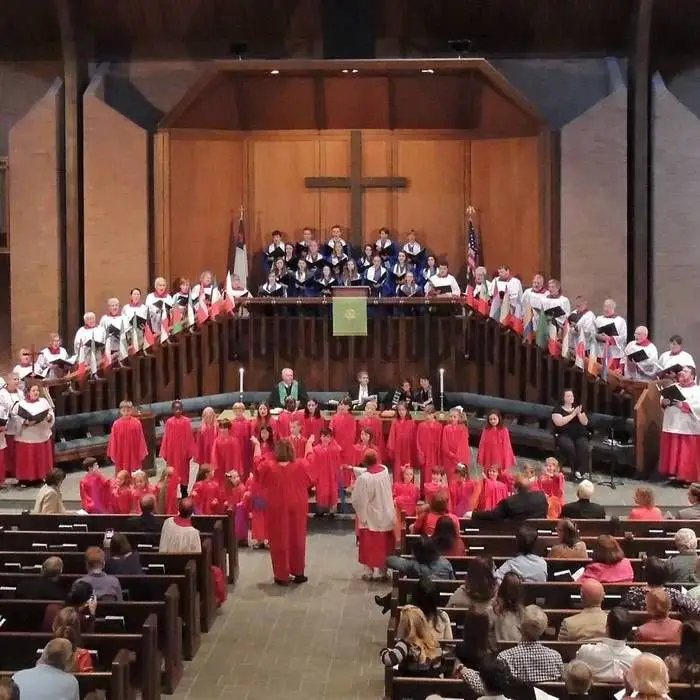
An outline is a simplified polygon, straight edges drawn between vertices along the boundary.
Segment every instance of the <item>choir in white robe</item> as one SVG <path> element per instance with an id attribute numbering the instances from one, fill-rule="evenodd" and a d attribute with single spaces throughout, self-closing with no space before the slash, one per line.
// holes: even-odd
<path id="1" fill-rule="evenodd" d="M 119 351 L 119 341 L 125 321 L 125 317 L 120 313 L 116 315 L 109 314 L 105 314 L 101 317 L 99 325 L 105 330 L 106 336 L 106 350 L 111 354 L 115 353 Z"/>
<path id="2" fill-rule="evenodd" d="M 670 368 L 676 365 L 685 366 L 696 368 L 695 362 L 691 354 L 683 350 L 680 351 L 673 354 L 671 351 L 665 351 L 659 358 L 659 365 L 664 369 Z"/>
<path id="3" fill-rule="evenodd" d="M 161 296 L 154 292 L 150 292 L 146 298 L 146 306 L 148 310 L 149 319 L 152 330 L 157 334 L 161 329 L 162 308 L 164 304 L 168 313 L 174 304 L 173 298 L 169 293 Z"/>
<path id="4" fill-rule="evenodd" d="M 451 291 L 448 293 L 458 297 L 461 293 L 459 285 L 455 278 L 452 274 L 449 273 L 444 276 L 437 274 L 430 278 L 428 282 L 432 289 L 438 290 L 440 293 L 444 293 L 443 289 L 449 286 Z"/>
<path id="5" fill-rule="evenodd" d="M 595 318 L 596 332 L 601 328 L 614 323 L 618 335 L 610 338 L 608 360 L 621 360 L 624 356 L 624 349 L 627 344 L 627 325 L 625 319 L 618 315 L 611 317 L 601 315 Z M 603 342 L 597 342 L 597 357 L 602 358 L 605 346 Z"/>
<path id="6" fill-rule="evenodd" d="M 16 457 L 16 478 L 21 481 L 34 481 L 43 480 L 53 467 L 53 454 L 52 427 L 54 420 L 54 414 L 47 400 L 42 397 L 35 401 L 23 400 L 16 403 L 13 408 L 13 415 L 20 421 L 20 428 L 15 437 Z M 45 412 L 47 416 L 35 425 L 30 424 L 32 416 L 39 416 Z"/>
<path id="7" fill-rule="evenodd" d="M 562 295 L 555 297 L 550 295 L 543 298 L 541 310 L 544 312 L 559 307 L 563 310 L 564 314 L 552 319 L 557 328 L 561 328 L 571 312 L 571 306 L 570 301 L 566 296 Z M 570 334 L 571 339 L 576 334 Z"/>
<path id="8" fill-rule="evenodd" d="M 24 400 L 24 392 L 19 386 L 15 392 L 9 392 L 6 384 L 0 391 L 0 407 L 2 405 L 3 415 L 7 415 L 7 423 L 3 434 L 6 440 L 5 461 L 5 470 L 6 476 L 14 476 L 16 469 L 16 450 L 15 441 L 17 434 L 21 431 L 22 422 L 16 415 L 13 410 L 17 403 Z"/>
<path id="9" fill-rule="evenodd" d="M 507 280 L 503 280 L 497 277 L 493 280 L 494 288 L 502 295 L 504 300 L 507 293 L 511 308 L 516 308 L 522 303 L 523 291 L 521 281 L 515 277 L 511 277 Z"/>
<path id="10" fill-rule="evenodd" d="M 36 365 L 36 373 L 47 379 L 55 379 L 63 375 L 66 368 L 64 363 L 74 364 L 76 360 L 70 356 L 64 347 L 60 346 L 56 352 L 48 347 L 44 348 L 38 355 Z"/>
<path id="11" fill-rule="evenodd" d="M 660 450 L 660 473 L 684 482 L 691 483 L 700 480 L 700 387 L 696 385 L 688 387 L 679 387 L 685 398 L 683 406 L 670 405 L 664 409 Z"/>
<path id="12" fill-rule="evenodd" d="M 658 359 L 658 352 L 656 346 L 650 342 L 641 346 L 637 341 L 631 340 L 624 349 L 625 358 L 624 371 L 624 376 L 629 379 L 636 381 L 649 381 L 657 375 L 658 371 L 657 361 Z M 636 363 L 628 357 L 636 352 L 643 350 L 647 355 L 649 359 Z"/>
<path id="13" fill-rule="evenodd" d="M 93 360 L 98 367 L 105 351 L 107 336 L 105 329 L 102 326 L 98 325 L 93 327 L 82 326 L 76 333 L 74 340 L 74 353 L 76 358 L 76 362 L 88 364 Z"/>

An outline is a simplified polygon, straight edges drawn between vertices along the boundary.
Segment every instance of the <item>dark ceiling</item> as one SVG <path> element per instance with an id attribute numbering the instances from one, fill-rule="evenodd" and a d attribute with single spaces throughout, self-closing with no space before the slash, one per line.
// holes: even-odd
<path id="1" fill-rule="evenodd" d="M 321 57 L 323 0 L 31 0 L 27 2 L 4 0 L 0 18 L 0 60 L 29 60 L 61 58 L 61 36 L 56 8 L 63 4 L 69 5 L 79 22 L 79 36 L 85 58 L 92 60 L 121 60 L 136 54 L 144 58 L 223 58 L 230 55 L 231 43 L 245 41 L 252 57 Z M 376 0 L 377 56 L 449 56 L 448 39 L 470 38 L 476 55 L 549 56 L 628 55 L 635 11 L 640 0 Z M 700 17 L 696 0 L 654 0 L 652 44 L 657 66 L 667 61 L 693 62 L 700 54 Z"/>

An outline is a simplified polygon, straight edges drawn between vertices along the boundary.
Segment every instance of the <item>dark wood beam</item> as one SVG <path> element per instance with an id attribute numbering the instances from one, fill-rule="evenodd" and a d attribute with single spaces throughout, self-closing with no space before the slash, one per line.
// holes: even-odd
<path id="1" fill-rule="evenodd" d="M 315 76 L 313 79 L 314 93 L 314 122 L 318 131 L 328 129 L 327 124 L 325 102 L 325 82 L 323 76 Z"/>
<path id="2" fill-rule="evenodd" d="M 650 44 L 653 9 L 653 0 L 637 0 L 629 65 L 628 122 L 627 138 L 628 194 L 627 266 L 627 307 L 628 325 L 632 330 L 636 325 L 643 324 L 652 327 L 652 292 L 653 288 L 652 265 L 651 170 L 652 147 L 652 75 L 650 63 Z"/>
<path id="3" fill-rule="evenodd" d="M 78 8 L 75 0 L 54 0 L 61 34 L 64 87 L 63 169 L 61 180 L 64 199 L 63 204 L 63 219 L 61 227 L 61 275 L 60 333 L 65 338 L 81 324 L 84 301 L 83 220 L 83 112 L 82 97 L 87 84 L 87 65 L 81 54 L 81 43 L 79 39 L 77 18 Z"/>

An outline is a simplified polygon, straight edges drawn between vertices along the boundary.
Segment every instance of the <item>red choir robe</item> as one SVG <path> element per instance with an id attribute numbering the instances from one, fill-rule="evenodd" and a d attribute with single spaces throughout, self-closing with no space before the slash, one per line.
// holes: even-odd
<path id="1" fill-rule="evenodd" d="M 442 456 L 442 465 L 450 482 L 452 481 L 458 463 L 468 465 L 471 460 L 468 438 L 468 432 L 467 427 L 462 423 L 455 425 L 449 424 L 443 427 L 441 452 Z"/>
<path id="2" fill-rule="evenodd" d="M 290 436 L 288 439 L 291 444 L 294 450 L 296 460 L 297 459 L 304 459 L 305 454 L 307 439 L 302 435 L 295 437 Z"/>
<path id="3" fill-rule="evenodd" d="M 165 460 L 166 464 L 173 467 L 177 479 L 180 484 L 187 486 L 190 480 L 190 460 L 196 455 L 194 436 L 190 419 L 186 415 L 172 416 L 166 420 L 160 450 L 160 457 Z"/>
<path id="4" fill-rule="evenodd" d="M 195 459 L 200 466 L 204 464 L 211 464 L 212 449 L 215 441 L 218 435 L 218 423 L 212 426 L 204 425 L 201 426 L 197 437 L 196 454 Z"/>
<path id="5" fill-rule="evenodd" d="M 147 494 L 157 496 L 157 490 L 155 486 L 149 484 L 144 488 L 131 487 L 132 495 L 132 512 L 140 513 L 140 502 L 142 497 Z"/>
<path id="6" fill-rule="evenodd" d="M 372 433 L 378 456 L 379 463 L 383 463 L 386 457 L 386 443 L 384 435 L 384 422 L 378 415 L 373 416 L 368 416 L 358 419 L 357 424 L 358 428 L 357 432 L 358 436 L 363 429 L 369 429 Z"/>
<path id="7" fill-rule="evenodd" d="M 563 504 L 564 490 L 564 476 L 561 472 L 553 476 L 544 474 L 538 479 L 539 489 L 547 496 L 548 506 L 548 510 L 547 519 L 556 519 L 560 516 Z"/>
<path id="8" fill-rule="evenodd" d="M 458 517 L 464 517 L 466 513 L 473 511 L 476 483 L 470 479 L 454 479 L 449 487 L 451 506 L 451 511 Z"/>
<path id="9" fill-rule="evenodd" d="M 485 469 L 490 466 L 497 465 L 502 469 L 508 469 L 514 466 L 516 462 L 511 443 L 509 431 L 506 427 L 499 426 L 494 428 L 485 427 L 481 434 L 477 458 L 477 462 Z"/>
<path id="10" fill-rule="evenodd" d="M 320 432 L 325 426 L 325 421 L 322 416 L 316 417 L 304 417 L 302 419 L 302 433 L 306 439 L 313 434 L 315 438 L 315 444 L 320 444 Z"/>
<path id="11" fill-rule="evenodd" d="M 425 500 L 428 504 L 436 493 L 442 492 L 448 497 L 448 510 L 452 511 L 451 494 L 448 486 L 437 484 L 432 481 L 430 481 L 425 484 L 423 489 L 425 497 Z"/>
<path id="12" fill-rule="evenodd" d="M 333 434 L 333 438 L 341 450 L 341 459 L 343 464 L 353 464 L 355 456 L 355 449 L 354 449 L 357 431 L 356 419 L 351 414 L 336 414 L 330 419 L 329 426 Z"/>
<path id="13" fill-rule="evenodd" d="M 416 451 L 417 463 L 421 469 L 421 481 L 424 485 L 431 480 L 432 470 L 434 466 L 441 466 L 441 449 L 443 428 L 442 424 L 437 421 L 423 421 L 418 426 L 416 430 Z"/>
<path id="14" fill-rule="evenodd" d="M 114 423 L 109 436 L 107 450 L 107 455 L 114 464 L 116 471 L 124 469 L 131 473 L 141 468 L 142 463 L 148 452 L 141 421 L 133 416 L 126 416 L 118 418 Z"/>
<path id="15" fill-rule="evenodd" d="M 303 411 L 295 411 L 291 412 L 284 409 L 279 415 L 277 420 L 274 424 L 275 435 L 275 439 L 289 438 L 291 433 L 290 424 L 295 421 L 302 423 L 304 414 Z"/>
<path id="16" fill-rule="evenodd" d="M 250 421 L 251 425 L 251 434 L 258 438 L 260 441 L 260 432 L 263 427 L 267 427 L 269 431 L 274 440 L 275 434 L 275 430 L 274 421 L 269 420 L 265 421 L 261 421 L 255 418 Z"/>
<path id="17" fill-rule="evenodd" d="M 163 482 L 157 483 L 154 488 L 157 501 L 158 512 L 162 514 L 171 515 L 176 515 L 178 512 L 179 490 L 179 483 L 175 475 L 168 481 L 165 494 L 160 494 L 163 488 Z"/>
<path id="18" fill-rule="evenodd" d="M 368 445 L 361 443 L 357 443 L 354 447 L 354 456 L 352 461 L 348 463 L 342 471 L 342 483 L 345 488 L 352 486 L 356 480 L 354 469 L 351 468 L 354 466 L 361 466 L 365 457 L 368 452 L 373 451 L 377 454 L 377 448 L 375 444 L 371 443 Z"/>
<path id="19" fill-rule="evenodd" d="M 223 483 L 220 487 L 219 496 L 219 505 L 218 514 L 223 514 L 229 511 L 234 511 L 238 505 L 242 502 L 245 492 L 245 486 L 243 482 L 234 487 L 231 483 L 229 479 L 225 479 Z"/>
<path id="20" fill-rule="evenodd" d="M 265 490 L 261 483 L 260 478 L 255 472 L 252 471 L 246 482 L 246 489 L 243 500 L 245 506 L 250 520 L 251 528 L 251 536 L 254 541 L 262 543 L 268 540 L 267 507 Z"/>
<path id="21" fill-rule="evenodd" d="M 252 435 L 253 428 L 249 420 L 244 417 L 232 419 L 229 434 L 237 440 L 239 447 L 239 451 L 242 471 L 238 471 L 242 481 L 246 480 L 252 469 L 252 452 L 250 439 Z"/>
<path id="22" fill-rule="evenodd" d="M 395 482 L 393 486 L 393 493 L 396 509 L 405 516 L 416 516 L 417 504 L 419 498 L 419 489 L 417 485 L 411 482 Z"/>
<path id="23" fill-rule="evenodd" d="M 340 446 L 333 440 L 327 447 L 322 444 L 314 446 L 308 461 L 313 474 L 316 485 L 316 505 L 323 510 L 331 510 L 337 506 L 338 500 L 338 490 L 341 477 L 342 451 Z"/>
<path id="24" fill-rule="evenodd" d="M 133 497 L 131 488 L 128 486 L 118 486 L 114 480 L 112 480 L 109 487 L 110 499 L 110 513 L 115 514 L 128 514 L 132 512 Z"/>
<path id="25" fill-rule="evenodd" d="M 481 483 L 481 489 L 475 510 L 480 511 L 491 510 L 502 500 L 508 497 L 508 493 L 507 486 L 502 482 L 496 479 L 484 478 Z"/>
<path id="26" fill-rule="evenodd" d="M 400 480 L 400 468 L 407 464 L 415 464 L 415 449 L 416 423 L 411 419 L 402 419 L 396 418 L 392 420 L 387 445 L 387 454 L 392 463 L 393 477 L 395 482 Z"/>
<path id="27" fill-rule="evenodd" d="M 233 470 L 237 471 L 239 475 L 243 473 L 243 468 L 240 450 L 239 442 L 235 435 L 220 433 L 217 437 L 212 448 L 211 463 L 214 470 L 214 478 L 217 483 L 221 484 L 225 478 L 225 474 Z"/>
<path id="28" fill-rule="evenodd" d="M 307 460 L 296 460 L 287 464 L 281 464 L 273 457 L 256 460 L 257 473 L 267 497 L 268 516 L 268 535 L 273 573 L 276 580 L 287 581 L 290 576 L 304 575 L 305 567 L 306 538 L 308 509 L 308 489 L 313 483 L 310 465 Z"/>
<path id="29" fill-rule="evenodd" d="M 213 515 L 217 514 L 219 507 L 220 486 L 216 481 L 209 479 L 205 479 L 195 483 L 193 487 L 190 495 L 194 502 L 195 509 L 195 513 L 199 515 Z"/>
<path id="30" fill-rule="evenodd" d="M 81 504 L 82 509 L 90 514 L 105 514 L 110 512 L 110 482 L 108 478 L 100 472 L 91 471 L 82 478 L 79 485 Z"/>

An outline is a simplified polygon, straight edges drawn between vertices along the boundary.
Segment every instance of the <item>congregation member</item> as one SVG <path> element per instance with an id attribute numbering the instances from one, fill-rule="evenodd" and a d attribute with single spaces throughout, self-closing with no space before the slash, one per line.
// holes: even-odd
<path id="1" fill-rule="evenodd" d="M 674 683 L 684 683 L 697 686 L 700 682 L 700 621 L 693 620 L 682 623 L 679 648 L 666 657 L 664 661 L 669 673 L 669 680 Z"/>
<path id="2" fill-rule="evenodd" d="M 463 638 L 454 649 L 456 660 L 452 675 L 456 678 L 460 678 L 475 695 L 479 695 L 485 691 L 483 682 L 480 676 L 480 672 L 484 662 L 495 657 L 497 649 L 493 635 L 490 629 L 490 620 L 486 613 L 468 610 L 464 616 L 463 625 Z"/>
<path id="3" fill-rule="evenodd" d="M 660 446 L 659 472 L 673 483 L 693 483 L 700 477 L 700 388 L 696 383 L 694 367 L 684 366 L 677 374 L 677 388 L 683 398 L 674 399 L 662 398 L 663 418 Z"/>
<path id="4" fill-rule="evenodd" d="M 427 577 L 422 577 L 416 584 L 411 593 L 411 603 L 420 609 L 425 616 L 428 623 L 433 629 L 440 640 L 453 640 L 452 626 L 448 615 L 444 610 L 440 609 L 440 592 L 438 587 L 432 579 Z"/>
<path id="5" fill-rule="evenodd" d="M 74 652 L 71 642 L 64 638 L 56 638 L 51 640 L 44 646 L 39 659 L 34 667 L 19 671 L 11 677 L 19 690 L 19 700 L 79 700 L 80 696 L 78 681 L 72 673 Z"/>
<path id="6" fill-rule="evenodd" d="M 142 423 L 136 415 L 133 403 L 127 400 L 122 400 L 119 405 L 120 416 L 113 424 L 109 436 L 107 448 L 107 455 L 115 465 L 115 471 L 123 469 L 130 473 L 140 469 L 143 462 L 148 453 Z"/>
<path id="7" fill-rule="evenodd" d="M 696 367 L 693 356 L 683 348 L 683 339 L 679 334 L 674 334 L 669 339 L 668 350 L 662 353 L 659 358 L 659 364 L 666 374 L 670 373 L 675 374 L 681 367 Z"/>
<path id="8" fill-rule="evenodd" d="M 578 484 L 576 491 L 577 501 L 565 504 L 562 508 L 561 517 L 572 519 L 606 519 L 606 513 L 603 506 L 592 501 L 595 490 L 594 484 L 589 480 L 585 479 Z"/>
<path id="9" fill-rule="evenodd" d="M 593 684 L 593 678 L 591 670 L 584 662 L 574 660 L 566 665 L 564 669 L 563 676 L 565 687 L 567 691 L 567 700 L 587 700 L 590 698 L 589 693 Z"/>
<path id="10" fill-rule="evenodd" d="M 512 520 L 543 519 L 547 517 L 548 505 L 547 499 L 544 493 L 532 489 L 532 485 L 526 475 L 518 474 L 515 479 L 514 484 L 515 493 L 511 496 L 500 501 L 492 510 L 476 511 L 472 514 L 472 519 L 479 520 Z"/>
<path id="11" fill-rule="evenodd" d="M 105 572 L 110 575 L 116 576 L 125 575 L 133 575 L 138 576 L 143 575 L 143 571 L 140 559 L 139 553 L 132 550 L 131 545 L 127 537 L 123 533 L 117 532 L 111 537 L 105 539 Z"/>
<path id="12" fill-rule="evenodd" d="M 588 417 L 582 405 L 576 405 L 574 392 L 570 388 L 563 391 L 561 404 L 552 411 L 552 421 L 555 431 L 555 442 L 557 447 L 563 454 L 571 469 L 573 478 L 579 481 L 590 472 L 591 447 L 588 437 Z"/>
<path id="13" fill-rule="evenodd" d="M 635 504 L 628 514 L 628 520 L 657 521 L 662 521 L 664 517 L 660 509 L 655 506 L 655 500 L 654 493 L 649 487 L 638 487 L 635 491 L 633 498 Z"/>
<path id="14" fill-rule="evenodd" d="M 284 368 L 281 372 L 281 380 L 271 391 L 267 401 L 268 408 L 284 408 L 286 398 L 292 398 L 300 404 L 305 405 L 309 399 L 306 392 L 300 382 L 295 379 L 294 372 L 291 368 Z"/>
<path id="15" fill-rule="evenodd" d="M 497 641 L 522 641 L 522 624 L 525 595 L 522 578 L 514 571 L 509 571 L 504 575 L 499 587 L 492 609 L 488 612 L 492 631 Z"/>
<path id="16" fill-rule="evenodd" d="M 607 623 L 607 612 L 602 609 L 605 592 L 603 585 L 596 580 L 588 579 L 581 584 L 581 598 L 583 610 L 579 613 L 564 619 L 561 624 L 558 636 L 559 641 L 581 642 L 600 639 L 606 637 Z"/>
<path id="17" fill-rule="evenodd" d="M 639 649 L 631 647 L 626 643 L 632 631 L 633 624 L 632 619 L 628 611 L 621 607 L 615 607 L 607 613 L 606 624 L 606 633 L 603 638 L 595 642 L 587 643 L 580 646 L 576 654 L 576 659 L 583 662 L 591 669 L 594 681 L 598 683 L 619 683 L 623 681 L 634 660 L 641 653 Z"/>
<path id="18" fill-rule="evenodd" d="M 516 556 L 507 560 L 503 565 L 496 570 L 495 577 L 499 584 L 507 572 L 515 572 L 524 583 L 545 583 L 547 579 L 547 564 L 544 558 L 534 553 L 537 547 L 538 535 L 537 530 L 529 525 L 522 525 L 518 530 L 515 537 Z"/>
<path id="19" fill-rule="evenodd" d="M 446 580 L 455 580 L 455 575 L 452 565 L 447 558 L 439 553 L 435 543 L 431 538 L 421 537 L 412 544 L 412 558 L 392 554 L 386 558 L 385 568 L 397 571 L 402 575 L 411 578 L 420 578 L 425 577 Z"/>
<path id="20" fill-rule="evenodd" d="M 698 542 L 696 533 L 691 528 L 681 528 L 674 534 L 674 544 L 679 553 L 670 557 L 665 563 L 669 581 L 685 583 L 688 582 L 699 582 L 696 576 L 697 567 L 700 560 L 697 553 Z"/>
<path id="21" fill-rule="evenodd" d="M 201 553 L 201 537 L 199 531 L 192 525 L 192 516 L 194 512 L 194 502 L 189 496 L 180 500 L 178 507 L 178 515 L 166 519 L 161 530 L 159 545 L 159 553 Z"/>
<path id="22" fill-rule="evenodd" d="M 700 483 L 694 483 L 690 485 L 687 493 L 688 507 L 680 509 L 677 514 L 678 519 L 683 520 L 700 520 Z"/>
<path id="23" fill-rule="evenodd" d="M 680 620 L 670 618 L 671 602 L 668 594 L 664 589 L 656 588 L 648 591 L 646 595 L 646 610 L 648 618 L 646 622 L 639 627 L 636 632 L 636 640 L 641 642 L 672 643 L 678 644 L 680 640 L 680 633 L 682 624 Z"/>
<path id="24" fill-rule="evenodd" d="M 624 364 L 624 376 L 634 381 L 649 382 L 658 375 L 658 350 L 649 338 L 649 332 L 647 326 L 638 326 L 634 332 L 634 339 L 627 344 L 624 350 L 625 359 Z"/>
<path id="25" fill-rule="evenodd" d="M 560 559 L 586 559 L 588 555 L 585 542 L 581 539 L 579 531 L 575 522 L 568 518 L 563 518 L 557 522 L 556 532 L 559 542 L 551 547 L 549 554 L 549 558 Z"/>
<path id="26" fill-rule="evenodd" d="M 21 485 L 35 484 L 45 479 L 52 469 L 54 462 L 54 450 L 52 428 L 55 418 L 53 408 L 46 398 L 41 395 L 41 390 L 39 384 L 32 384 L 27 389 L 26 398 L 15 404 L 11 412 L 18 420 L 20 427 L 14 439 L 16 468 L 15 475 Z"/>
<path id="27" fill-rule="evenodd" d="M 61 492 L 61 487 L 65 479 L 65 472 L 59 468 L 54 468 L 45 476 L 44 483 L 37 494 L 32 512 L 38 514 L 58 515 L 68 513 L 63 503 L 63 498 Z"/>
<path id="28" fill-rule="evenodd" d="M 122 589 L 119 581 L 116 576 L 110 575 L 105 572 L 105 566 L 106 562 L 105 553 L 100 547 L 92 546 L 87 548 L 85 555 L 85 565 L 87 573 L 76 581 L 86 583 L 91 586 L 95 596 L 98 601 L 116 601 L 121 602 L 123 599 Z"/>
<path id="29" fill-rule="evenodd" d="M 643 653 L 634 659 L 627 674 L 625 684 L 630 692 L 623 700 L 630 700 L 634 698 L 640 698 L 644 700 L 669 700 L 669 677 L 667 668 L 662 659 L 653 654 Z"/>
<path id="30" fill-rule="evenodd" d="M 614 536 L 610 535 L 600 535 L 594 545 L 591 557 L 592 562 L 585 567 L 581 581 L 588 579 L 594 579 L 602 583 L 618 583 L 631 582 L 635 579 L 631 563 L 625 556 L 623 550 Z"/>
<path id="31" fill-rule="evenodd" d="M 18 583 L 15 593 L 16 599 L 33 600 L 63 600 L 66 594 L 66 588 L 60 579 L 63 572 L 63 561 L 58 556 L 51 556 L 44 560 L 41 566 L 40 575 L 28 577 Z"/>
<path id="32" fill-rule="evenodd" d="M 493 608 L 498 587 L 495 577 L 493 563 L 490 557 L 476 557 L 467 564 L 467 572 L 464 583 L 458 587 L 448 600 L 447 607 L 468 608 L 487 612 Z"/>
<path id="33" fill-rule="evenodd" d="M 140 510 L 140 514 L 127 518 L 124 525 L 125 531 L 130 532 L 138 532 L 161 533 L 163 522 L 155 514 L 156 508 L 156 496 L 152 494 L 147 494 L 142 496 L 139 502 Z"/>
<path id="34" fill-rule="evenodd" d="M 608 348 L 607 356 L 609 369 L 620 370 L 624 356 L 624 349 L 627 344 L 627 325 L 625 319 L 616 313 L 616 302 L 612 299 L 606 299 L 603 303 L 603 313 L 596 318 L 596 324 L 597 356 L 600 361 L 605 355 L 606 344 Z"/>

